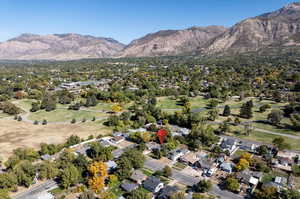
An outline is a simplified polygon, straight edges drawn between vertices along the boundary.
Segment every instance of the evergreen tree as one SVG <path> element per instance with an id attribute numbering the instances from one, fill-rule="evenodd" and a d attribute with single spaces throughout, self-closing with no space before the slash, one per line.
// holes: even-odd
<path id="1" fill-rule="evenodd" d="M 223 116 L 228 117 L 226 116 L 230 116 L 231 112 L 230 106 L 229 105 L 225 105 L 223 113 Z"/>
<path id="2" fill-rule="evenodd" d="M 251 102 L 253 101 L 249 101 L 245 103 L 244 103 L 241 108 L 240 111 L 240 117 L 247 119 L 248 119 L 252 118 L 253 114 L 252 110 L 253 104 Z"/>

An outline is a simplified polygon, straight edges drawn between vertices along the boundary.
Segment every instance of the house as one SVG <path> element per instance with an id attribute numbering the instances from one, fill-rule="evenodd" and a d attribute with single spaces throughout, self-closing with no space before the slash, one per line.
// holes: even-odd
<path id="1" fill-rule="evenodd" d="M 148 150 L 152 151 L 156 150 L 160 150 L 161 148 L 160 144 L 159 144 L 155 142 L 149 142 L 145 144 L 147 145 L 146 146 Z"/>
<path id="2" fill-rule="evenodd" d="M 129 192 L 130 192 L 138 188 L 140 186 L 138 184 L 129 182 L 130 181 L 124 181 L 120 186 L 124 191 Z"/>
<path id="3" fill-rule="evenodd" d="M 143 181 L 147 179 L 147 177 L 143 172 L 139 170 L 135 170 L 130 177 L 130 179 L 139 184 L 142 184 Z"/>
<path id="4" fill-rule="evenodd" d="M 180 157 L 181 157 L 189 153 L 190 151 L 186 149 L 178 149 L 174 150 L 168 153 L 170 154 L 167 155 L 169 159 L 173 161 L 174 164 Z"/>
<path id="5" fill-rule="evenodd" d="M 110 141 L 115 144 L 119 144 L 121 142 L 125 140 L 126 139 L 122 136 L 116 136 L 114 137 L 110 140 Z"/>
<path id="6" fill-rule="evenodd" d="M 200 159 L 198 155 L 197 157 L 197 154 L 193 152 L 189 152 L 191 153 L 188 153 L 180 157 L 180 161 L 186 163 L 188 165 L 192 166 Z"/>
<path id="7" fill-rule="evenodd" d="M 128 131 L 131 133 L 141 132 L 145 132 L 148 130 L 144 128 L 140 128 L 138 129 L 129 129 Z"/>
<path id="8" fill-rule="evenodd" d="M 227 151 L 227 149 L 230 153 L 231 155 L 237 148 L 237 142 L 236 140 L 231 138 L 226 138 L 228 139 L 224 139 L 222 142 L 220 147 L 221 147 L 223 151 Z"/>
<path id="9" fill-rule="evenodd" d="M 253 172 L 249 170 L 245 170 L 241 172 L 236 175 L 236 177 L 240 182 L 249 186 L 252 188 L 255 188 L 257 184 L 261 181 L 263 174 L 260 172 Z"/>
<path id="10" fill-rule="evenodd" d="M 286 187 L 287 183 L 287 179 L 284 177 L 280 177 L 276 176 L 274 180 L 275 181 L 271 181 L 263 184 L 263 187 L 273 187 L 277 189 L 277 191 L 279 191 L 285 187 Z"/>
<path id="11" fill-rule="evenodd" d="M 209 177 L 211 176 L 217 171 L 216 164 L 214 161 L 209 160 L 205 159 L 203 159 L 199 160 L 196 164 L 197 166 L 203 170 L 203 175 L 205 175 Z"/>
<path id="12" fill-rule="evenodd" d="M 48 155 L 50 154 L 44 154 L 46 155 L 42 155 L 41 158 L 43 160 L 47 161 L 51 161 L 52 160 L 52 156 Z"/>
<path id="13" fill-rule="evenodd" d="M 226 161 L 227 158 L 225 154 L 220 154 L 218 158 L 216 159 L 216 163 L 219 164 L 221 164 Z"/>
<path id="14" fill-rule="evenodd" d="M 274 182 L 280 186 L 281 187 L 285 187 L 287 184 L 287 178 L 283 177 L 276 176 L 274 180 Z"/>
<path id="15" fill-rule="evenodd" d="M 167 186 L 163 188 L 159 191 L 159 192 L 157 196 L 157 199 L 168 199 L 175 193 L 179 191 L 179 189 L 177 187 L 173 186 Z"/>
<path id="16" fill-rule="evenodd" d="M 117 163 L 115 161 L 111 161 L 111 160 L 107 162 L 106 161 L 107 168 L 108 166 L 108 171 L 112 171 L 113 170 L 117 167 Z"/>
<path id="17" fill-rule="evenodd" d="M 54 199 L 54 196 L 50 193 L 46 191 L 44 191 L 42 192 L 36 193 L 28 196 L 23 199 Z"/>
<path id="18" fill-rule="evenodd" d="M 156 193 L 164 187 L 164 184 L 160 181 L 161 180 L 153 176 L 150 177 L 148 177 L 143 183 L 143 187 L 147 190 L 151 192 Z"/>
<path id="19" fill-rule="evenodd" d="M 232 163 L 228 162 L 224 162 L 220 165 L 220 169 L 228 173 L 232 173 L 233 169 L 233 167 Z"/>
<path id="20" fill-rule="evenodd" d="M 276 169 L 277 168 L 285 171 L 291 171 L 292 169 L 293 160 L 288 158 L 289 157 L 277 157 L 277 159 L 273 159 L 272 162 L 272 163 Z"/>
<path id="21" fill-rule="evenodd" d="M 292 160 L 300 154 L 291 151 L 285 150 L 281 151 L 278 151 L 277 156 L 278 157 L 282 157 L 287 158 L 291 160 Z"/>
<path id="22" fill-rule="evenodd" d="M 242 141 L 242 143 L 240 143 L 239 148 L 244 150 L 247 151 L 251 152 L 255 152 L 258 146 L 258 145 L 255 144 L 247 141 Z"/>

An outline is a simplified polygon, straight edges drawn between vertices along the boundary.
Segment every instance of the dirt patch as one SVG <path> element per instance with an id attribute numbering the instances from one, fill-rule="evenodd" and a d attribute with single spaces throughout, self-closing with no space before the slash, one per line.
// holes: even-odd
<path id="1" fill-rule="evenodd" d="M 82 138 L 86 138 L 90 135 L 98 136 L 100 134 L 107 134 L 111 131 L 100 124 L 92 124 L 86 123 L 82 124 L 49 124 L 44 126 L 42 125 L 34 125 L 29 123 L 23 122 L 19 122 L 12 120 L 0 120 L 0 146 L 1 150 L 0 152 L 0 156 L 7 158 L 11 153 L 15 149 L 19 147 L 28 147 L 39 148 L 40 143 L 62 143 L 71 135 L 77 135 Z"/>

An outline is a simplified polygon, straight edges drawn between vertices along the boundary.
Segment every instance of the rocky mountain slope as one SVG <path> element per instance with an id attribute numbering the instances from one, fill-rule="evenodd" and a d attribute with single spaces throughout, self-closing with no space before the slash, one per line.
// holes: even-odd
<path id="1" fill-rule="evenodd" d="M 278 47 L 295 46 L 300 45 L 300 3 L 291 3 L 280 9 L 276 11 L 268 13 L 255 17 L 244 20 L 238 23 L 219 36 L 215 38 L 209 42 L 202 48 L 202 52 L 211 54 L 222 53 L 238 53 L 252 51 L 256 51 L 266 47 Z"/>
<path id="2" fill-rule="evenodd" d="M 206 55 L 208 54 L 213 55 L 234 54 L 252 51 L 260 51 L 266 49 L 279 49 L 292 47 L 300 49 L 300 3 L 291 3 L 276 11 L 268 13 L 255 17 L 246 19 L 229 28 L 220 26 L 194 27 L 182 30 L 164 30 L 149 34 L 141 38 L 135 40 L 126 46 L 112 39 L 74 34 L 63 34 L 43 35 L 25 34 L 0 44 L 0 59 L 21 60 L 19 59 L 29 60 L 33 59 L 62 60 L 89 58 L 126 57 L 161 56 L 189 54 L 189 53 Z"/>
<path id="3" fill-rule="evenodd" d="M 61 34 L 43 35 L 27 34 L 23 34 L 18 37 L 12 39 L 2 43 L 0 43 L 0 59 L 25 60 L 39 60 L 43 59 L 52 60 L 67 60 L 87 58 L 96 58 L 111 57 L 123 49 L 124 45 L 120 43 L 115 40 L 108 38 L 104 38 L 74 34 Z"/>
<path id="4" fill-rule="evenodd" d="M 227 28 L 220 26 L 209 26 L 207 27 L 194 27 L 182 30 L 164 30 L 149 34 L 141 38 L 137 39 L 133 41 L 127 46 L 124 49 L 118 56 L 121 57 L 133 57 L 154 56 L 177 55 L 191 52 L 199 50 L 207 41 L 223 33 Z"/>

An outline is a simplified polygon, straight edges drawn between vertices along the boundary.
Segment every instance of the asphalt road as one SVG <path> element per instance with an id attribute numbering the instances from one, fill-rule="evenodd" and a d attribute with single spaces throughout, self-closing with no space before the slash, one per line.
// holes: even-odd
<path id="1" fill-rule="evenodd" d="M 194 185 L 194 184 L 198 183 L 201 178 L 195 177 L 174 169 L 172 169 L 172 178 L 185 185 L 190 186 Z M 210 192 L 210 193 L 217 196 L 222 199 L 243 199 L 243 197 L 241 196 L 225 190 L 222 190 L 216 185 L 215 184 Z M 161 170 L 168 164 L 163 164 L 163 163 L 159 161 L 149 157 L 148 156 L 143 167 L 145 167 L 154 171 Z"/>
<path id="2" fill-rule="evenodd" d="M 36 186 L 37 187 L 33 187 L 27 190 L 12 197 L 12 199 L 23 199 L 29 196 L 31 196 L 38 193 L 45 191 L 51 190 L 56 188 L 58 187 L 56 182 L 52 180 L 49 180 L 41 184 Z"/>

